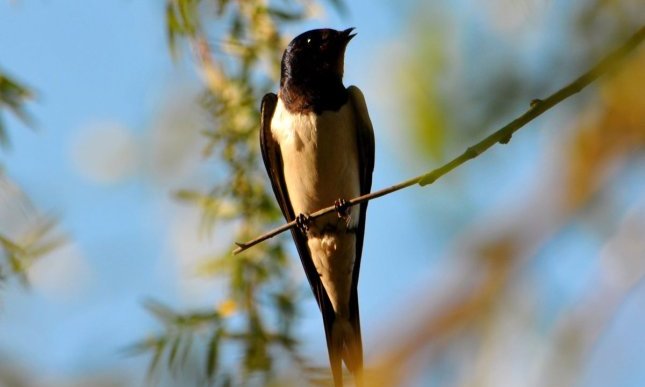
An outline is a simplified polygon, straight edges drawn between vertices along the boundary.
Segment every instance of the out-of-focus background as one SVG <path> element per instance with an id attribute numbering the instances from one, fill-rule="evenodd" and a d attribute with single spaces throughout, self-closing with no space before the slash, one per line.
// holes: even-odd
<path id="1" fill-rule="evenodd" d="M 645 10 L 638 0 L 560 2 L 547 0 L 437 1 L 208 1 L 202 0 L 49 2 L 20 0 L 0 2 L 0 361 L 0 386 L 137 386 L 149 382 L 165 385 L 298 385 L 329 382 L 322 322 L 288 236 L 284 235 L 234 257 L 230 254 L 235 240 L 247 240 L 281 222 L 259 156 L 257 109 L 263 93 L 276 90 L 280 56 L 289 39 L 306 29 L 356 26 L 358 34 L 347 49 L 345 81 L 364 90 L 376 134 L 375 190 L 419 174 L 445 162 L 528 109 L 531 99 L 544 98 L 579 75 L 642 26 Z M 639 386 L 645 384 L 642 350 L 645 346 L 645 102 L 645 50 L 641 47 L 616 69 L 518 132 L 507 146 L 497 146 L 427 188 L 413 187 L 370 203 L 359 291 L 368 382 L 372 385 L 435 386 Z"/>

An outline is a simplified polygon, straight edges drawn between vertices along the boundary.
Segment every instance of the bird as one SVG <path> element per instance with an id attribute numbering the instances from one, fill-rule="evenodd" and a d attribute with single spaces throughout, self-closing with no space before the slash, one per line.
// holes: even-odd
<path id="1" fill-rule="evenodd" d="M 282 57 L 279 89 L 278 94 L 268 93 L 262 99 L 260 114 L 260 140 L 262 157 L 276 198 L 287 222 L 296 221 L 297 227 L 290 230 L 308 281 L 322 315 L 332 377 L 335 387 L 343 386 L 342 362 L 353 376 L 356 385 L 362 385 L 363 354 L 358 301 L 358 284 L 366 221 L 367 201 L 351 207 L 347 200 L 370 192 L 374 167 L 375 147 L 374 133 L 363 93 L 357 86 L 345 87 L 343 83 L 345 50 L 350 40 L 356 35 L 355 28 L 340 30 L 326 28 L 307 31 L 295 37 L 287 46 Z M 336 211 L 314 219 L 308 215 L 333 203 Z"/>

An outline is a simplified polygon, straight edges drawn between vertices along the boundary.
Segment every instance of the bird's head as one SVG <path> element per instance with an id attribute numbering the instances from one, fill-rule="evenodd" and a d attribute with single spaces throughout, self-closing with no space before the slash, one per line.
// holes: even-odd
<path id="1" fill-rule="evenodd" d="M 344 68 L 344 55 L 347 44 L 356 34 L 352 32 L 355 28 L 349 28 L 342 31 L 331 29 L 316 29 L 305 32 L 293 39 L 285 50 L 282 60 L 282 83 L 287 76 L 301 80 L 316 78 L 321 79 L 328 79 L 336 76 L 342 79 Z"/>

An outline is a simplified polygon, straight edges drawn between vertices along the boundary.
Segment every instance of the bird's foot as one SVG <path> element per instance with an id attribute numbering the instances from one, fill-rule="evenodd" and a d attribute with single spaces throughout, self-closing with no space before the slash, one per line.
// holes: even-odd
<path id="1" fill-rule="evenodd" d="M 344 199 L 340 198 L 335 201 L 334 204 L 335 209 L 339 218 L 344 219 L 348 218 L 349 214 L 349 210 L 350 206 L 348 201 Z"/>
<path id="2" fill-rule="evenodd" d="M 309 230 L 312 219 L 310 215 L 301 213 L 296 218 L 296 225 L 299 230 L 305 234 Z"/>
<path id="3" fill-rule="evenodd" d="M 351 206 L 347 200 L 340 198 L 335 201 L 334 204 L 336 212 L 337 212 L 338 218 L 344 220 L 346 227 L 349 227 L 352 220 L 349 210 Z"/>

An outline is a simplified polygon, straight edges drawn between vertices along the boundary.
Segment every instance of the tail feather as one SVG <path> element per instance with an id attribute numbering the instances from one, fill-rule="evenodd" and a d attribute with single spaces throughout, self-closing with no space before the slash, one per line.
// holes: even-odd
<path id="1" fill-rule="evenodd" d="M 350 295 L 349 306 L 349 318 L 337 315 L 334 310 L 328 297 L 327 296 L 321 283 L 315 290 L 322 315 L 328 352 L 333 379 L 335 387 L 343 387 L 342 364 L 344 362 L 348 370 L 353 374 L 355 385 L 359 387 L 363 386 L 363 353 L 357 290 L 355 287 Z"/>
<path id="2" fill-rule="evenodd" d="M 342 370 L 342 358 L 339 348 L 335 345 L 334 334 L 334 329 L 333 329 L 336 318 L 335 314 L 331 308 L 326 314 L 323 308 L 323 319 L 330 366 L 335 387 L 343 387 Z"/>
<path id="3" fill-rule="evenodd" d="M 360 321 L 360 316 L 358 302 L 357 288 L 354 288 L 350 297 L 349 304 L 349 322 L 351 326 L 351 334 L 346 341 L 347 345 L 347 355 L 345 358 L 345 363 L 350 371 L 353 375 L 355 380 L 355 385 L 359 387 L 363 385 L 363 356 L 362 339 Z"/>
<path id="4" fill-rule="evenodd" d="M 362 386 L 362 368 L 363 364 L 362 345 L 360 326 L 357 321 L 353 324 L 354 321 L 335 315 L 330 325 L 329 332 L 326 332 L 329 355 L 334 383 L 335 387 L 342 387 L 343 383 L 342 376 L 342 362 L 344 362 L 348 370 L 353 374 L 355 381 L 355 385 Z"/>

